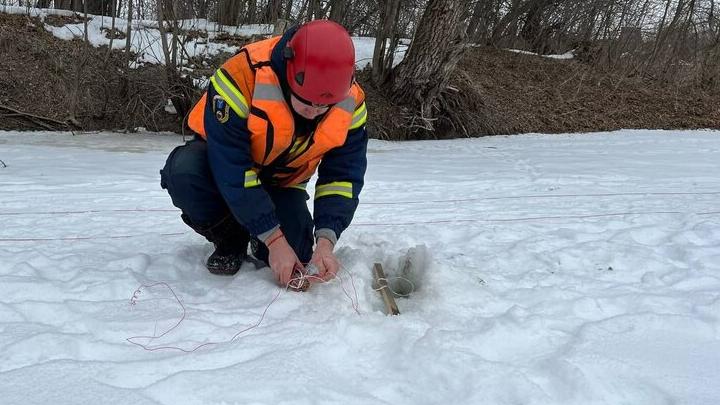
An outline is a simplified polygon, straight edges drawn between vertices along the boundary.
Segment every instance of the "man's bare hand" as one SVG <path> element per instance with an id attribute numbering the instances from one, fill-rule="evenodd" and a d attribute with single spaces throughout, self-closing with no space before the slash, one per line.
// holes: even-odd
<path id="1" fill-rule="evenodd" d="M 330 240 L 323 238 L 319 238 L 310 263 L 316 266 L 318 270 L 318 274 L 311 279 L 316 282 L 327 282 L 335 277 L 340 268 L 340 264 L 333 252 L 334 246 Z"/>
<path id="2" fill-rule="evenodd" d="M 279 229 L 269 237 L 266 242 L 269 242 L 269 264 L 278 282 L 281 286 L 286 287 L 293 277 L 293 270 L 298 265 L 302 266 L 296 254 L 285 238 L 282 234 L 278 235 Z"/>

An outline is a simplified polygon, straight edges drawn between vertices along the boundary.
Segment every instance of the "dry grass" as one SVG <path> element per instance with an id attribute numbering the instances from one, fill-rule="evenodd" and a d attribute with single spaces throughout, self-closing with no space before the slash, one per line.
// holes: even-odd
<path id="1" fill-rule="evenodd" d="M 371 116 L 370 127 L 375 136 L 386 139 L 439 138 L 536 132 L 551 133 L 600 131 L 627 128 L 651 128 L 668 129 L 691 128 L 720 128 L 720 105 L 717 94 L 687 81 L 668 82 L 650 77 L 599 71 L 586 64 L 572 60 L 558 60 L 488 48 L 472 48 L 462 61 L 452 84 L 456 91 L 449 92 L 442 104 L 445 111 L 438 115 L 435 134 L 412 133 L 406 121 L 397 119 L 410 113 L 387 102 L 381 91 L 371 86 L 369 74 L 360 74 L 359 79 L 368 94 L 368 104 Z"/>
<path id="2" fill-rule="evenodd" d="M 86 130 L 147 128 L 153 130 L 180 130 L 181 118 L 163 111 L 168 94 L 165 84 L 163 67 L 150 65 L 139 69 L 127 70 L 123 68 L 122 55 L 114 51 L 106 62 L 107 48 L 94 48 L 79 40 L 67 41 L 57 39 L 44 29 L 39 20 L 17 15 L 0 14 L 0 79 L 0 104 L 27 113 L 63 122 L 74 121 L 76 127 Z M 0 122 L 0 129 L 46 129 L 33 120 L 17 115 L 4 114 Z"/>

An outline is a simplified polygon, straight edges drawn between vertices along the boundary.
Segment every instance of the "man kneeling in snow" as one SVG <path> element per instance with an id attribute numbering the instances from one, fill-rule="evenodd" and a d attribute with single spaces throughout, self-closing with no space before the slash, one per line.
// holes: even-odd
<path id="1" fill-rule="evenodd" d="M 318 269 L 317 280 L 330 280 L 338 272 L 340 265 L 333 252 L 338 237 L 350 224 L 357 206 L 366 168 L 367 134 L 365 128 L 367 114 L 363 91 L 354 80 L 354 46 L 348 33 L 343 27 L 331 21 L 319 20 L 291 29 L 283 35 L 247 45 L 235 56 L 225 62 L 212 78 L 206 93 L 191 111 L 188 123 L 197 137 L 172 151 L 161 174 L 161 184 L 169 193 L 175 206 L 181 209 L 184 222 L 215 245 L 215 250 L 207 260 L 207 269 L 214 274 L 236 274 L 246 256 L 250 240 L 255 258 L 267 262 L 281 285 L 287 286 L 297 269 L 311 263 Z M 305 187 L 317 169 L 318 175 L 315 192 L 314 219 L 309 212 Z"/>

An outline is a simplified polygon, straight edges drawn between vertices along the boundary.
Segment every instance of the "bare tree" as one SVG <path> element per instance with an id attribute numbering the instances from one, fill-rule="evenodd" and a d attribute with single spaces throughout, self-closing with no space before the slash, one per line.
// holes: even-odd
<path id="1" fill-rule="evenodd" d="M 90 57 L 90 53 L 86 50 L 91 46 L 88 40 L 87 7 L 87 3 L 84 3 L 84 49 L 79 49 L 80 55 L 76 59 L 77 63 L 75 73 L 75 78 L 69 97 L 70 101 L 69 105 L 70 115 L 67 120 L 77 127 L 81 127 L 81 125 L 77 118 L 79 106 L 82 98 L 81 91 L 85 86 L 83 85 L 84 71 Z"/>
<path id="2" fill-rule="evenodd" d="M 349 4 L 349 0 L 330 0 L 329 3 L 330 10 L 329 19 L 337 22 L 340 24 L 344 25 L 344 20 L 347 13 Z"/>
<path id="3" fill-rule="evenodd" d="M 55 0 L 55 9 L 64 9 L 79 12 L 83 12 L 87 11 L 89 14 L 104 15 L 111 15 L 111 2 L 107 0 Z M 49 7 L 50 1 L 40 1 L 38 7 Z"/>
<path id="4" fill-rule="evenodd" d="M 160 32 L 161 43 L 165 61 L 165 69 L 168 93 L 170 101 L 177 112 L 178 116 L 183 117 L 190 111 L 191 105 L 191 95 L 185 85 L 179 72 L 177 60 L 179 51 L 178 42 L 179 33 L 177 29 L 177 19 L 172 12 L 173 8 L 173 4 L 171 0 L 158 0 L 158 25 Z M 170 47 L 167 40 L 166 15 L 170 16 L 170 25 L 174 27 L 172 31 L 173 46 Z"/>
<path id="5" fill-rule="evenodd" d="M 475 3 L 471 13 L 467 29 L 467 35 L 471 40 L 476 41 L 482 38 L 487 38 L 490 30 L 497 22 L 496 20 L 499 16 L 499 8 L 502 2 L 498 0 L 475 0 Z"/>
<path id="6" fill-rule="evenodd" d="M 131 61 L 132 29 L 134 6 L 133 0 L 128 0 L 126 37 L 126 41 L 124 53 L 124 61 L 123 65 L 124 73 L 120 76 L 119 93 L 123 99 L 128 100 L 130 91 L 129 74 Z"/>
<path id="7" fill-rule="evenodd" d="M 384 0 L 384 5 L 376 34 L 372 65 L 373 68 L 372 73 L 373 80 L 376 85 L 383 85 L 387 80 L 391 71 L 393 61 L 394 51 L 397 45 L 398 39 L 396 34 L 401 0 Z"/>
<path id="8" fill-rule="evenodd" d="M 284 16 L 283 16 L 285 20 L 290 20 L 292 15 L 292 10 L 294 2 L 293 0 L 287 0 L 285 7 L 284 14 Z"/>
<path id="9" fill-rule="evenodd" d="M 261 22 L 266 23 L 274 23 L 280 18 L 283 4 L 282 0 L 268 0 L 267 6 L 264 10 L 263 16 Z"/>
<path id="10" fill-rule="evenodd" d="M 450 78 L 465 49 L 465 28 L 461 22 L 466 4 L 463 0 L 429 0 L 406 56 L 393 72 L 391 79 L 391 97 L 398 102 L 408 103 L 418 108 L 424 129 L 433 130 L 432 121 L 437 110 L 437 100 L 447 89 Z"/>
<path id="11" fill-rule="evenodd" d="M 112 6 L 112 2 L 109 0 L 84 0 L 84 6 L 87 7 L 87 12 L 91 14 L 102 15 L 109 15 L 113 12 L 111 10 Z"/>
<path id="12" fill-rule="evenodd" d="M 257 0 L 247 0 L 247 6 L 246 17 L 244 21 L 247 23 L 255 23 L 256 21 L 257 5 Z"/>
<path id="13" fill-rule="evenodd" d="M 311 6 L 310 5 L 311 0 L 300 0 L 302 1 L 301 6 L 297 15 L 295 19 L 297 23 L 298 22 L 303 22 L 305 18 L 307 9 Z"/>
<path id="14" fill-rule="evenodd" d="M 708 20 L 709 30 L 711 33 L 715 33 L 715 27 L 716 23 L 715 18 L 715 0 L 710 0 L 708 15 Z"/>
<path id="15" fill-rule="evenodd" d="M 111 0 L 111 8 L 112 16 L 111 20 L 110 37 L 110 41 L 108 46 L 108 50 L 105 59 L 106 66 L 108 62 L 112 53 L 114 41 L 116 34 L 116 28 L 115 30 L 116 22 L 116 13 L 115 0 Z"/>
<path id="16" fill-rule="evenodd" d="M 217 20 L 221 25 L 232 26 L 236 24 L 239 16 L 240 6 L 240 0 L 220 0 L 218 6 L 218 13 Z"/>
<path id="17" fill-rule="evenodd" d="M 74 4 L 73 0 L 55 0 L 54 3 L 54 8 L 57 9 L 74 10 Z M 78 11 L 80 10 L 75 10 Z"/>

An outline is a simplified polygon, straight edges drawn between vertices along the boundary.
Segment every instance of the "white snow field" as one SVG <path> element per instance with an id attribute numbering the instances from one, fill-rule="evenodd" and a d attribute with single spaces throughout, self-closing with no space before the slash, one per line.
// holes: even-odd
<path id="1" fill-rule="evenodd" d="M 459 140 L 398 143 L 371 141 L 366 185 L 354 223 L 338 242 L 344 282 L 314 286 L 308 293 L 279 292 L 268 269 L 248 263 L 233 277 L 212 276 L 202 265 L 212 246 L 185 226 L 159 183 L 159 171 L 171 149 L 182 142 L 178 135 L 68 134 L 0 132 L 0 247 L 0 404 L 549 404 L 714 405 L 720 400 L 720 131 L 623 131 L 579 135 L 530 135 Z M 416 245 L 430 253 L 427 264 L 406 275 L 416 286 L 408 298 L 398 298 L 401 316 L 386 317 L 380 297 L 372 288 L 371 265 L 380 260 L 392 276 L 402 254 Z"/>

